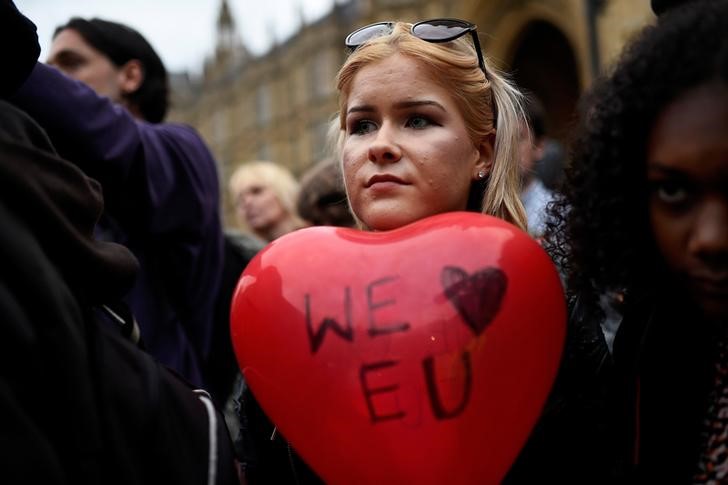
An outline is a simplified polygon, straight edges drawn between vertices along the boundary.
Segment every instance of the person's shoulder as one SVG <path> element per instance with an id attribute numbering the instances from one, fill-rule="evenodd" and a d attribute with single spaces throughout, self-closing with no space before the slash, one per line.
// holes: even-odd
<path id="1" fill-rule="evenodd" d="M 204 139 L 196 129 L 189 125 L 183 123 L 173 122 L 151 123 L 144 121 L 138 121 L 138 125 L 143 137 L 150 139 L 156 139 L 165 144 L 177 146 L 183 153 L 187 151 L 199 158 L 204 153 L 206 157 L 212 159 L 209 149 Z"/>
<path id="2" fill-rule="evenodd" d="M 254 255 L 266 246 L 265 242 L 252 234 L 244 233 L 233 229 L 225 230 L 225 239 L 241 253 L 248 255 L 248 259 L 252 258 Z"/>
<path id="3" fill-rule="evenodd" d="M 46 152 L 47 154 L 55 155 L 56 151 L 51 141 L 46 133 L 35 120 L 22 110 L 4 100 L 0 99 L 0 142 L 21 145 Z"/>
<path id="4" fill-rule="evenodd" d="M 535 218 L 540 217 L 539 215 L 554 198 L 555 194 L 543 185 L 541 181 L 535 178 L 523 191 L 521 195 L 521 199 L 530 218 Z"/>
<path id="5" fill-rule="evenodd" d="M 544 185 L 542 181 L 537 179 L 534 184 L 534 191 L 537 195 L 540 200 L 547 202 L 551 201 L 555 197 L 555 193 Z"/>
<path id="6" fill-rule="evenodd" d="M 195 128 L 188 124 L 177 122 L 167 122 L 153 123 L 142 120 L 138 122 L 147 129 L 162 133 L 166 133 L 178 136 L 185 136 L 200 139 L 201 141 L 201 136 Z"/>

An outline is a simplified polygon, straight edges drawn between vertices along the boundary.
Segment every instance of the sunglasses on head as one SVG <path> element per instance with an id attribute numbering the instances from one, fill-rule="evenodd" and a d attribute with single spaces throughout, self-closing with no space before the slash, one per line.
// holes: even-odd
<path id="1" fill-rule="evenodd" d="M 436 43 L 442 43 L 452 41 L 461 37 L 466 34 L 470 33 L 478 59 L 479 66 L 484 74 L 486 79 L 490 79 L 486 68 L 477 32 L 477 26 L 464 20 L 449 18 L 440 18 L 421 21 L 412 25 L 411 30 L 412 35 L 427 42 Z M 347 36 L 345 40 L 346 47 L 353 51 L 369 40 L 391 34 L 394 28 L 395 22 L 389 21 L 370 24 L 354 31 Z M 497 118 L 497 106 L 491 95 L 491 106 L 495 125 Z"/>
<path id="2" fill-rule="evenodd" d="M 435 43 L 442 43 L 452 41 L 470 32 L 478 58 L 479 66 L 483 73 L 488 77 L 482 52 L 475 25 L 462 20 L 449 18 L 442 18 L 421 21 L 412 25 L 411 30 L 412 35 L 424 41 Z M 395 23 L 390 21 L 370 24 L 354 31 L 346 37 L 345 44 L 349 49 L 354 50 L 369 40 L 390 34 L 393 30 Z"/>

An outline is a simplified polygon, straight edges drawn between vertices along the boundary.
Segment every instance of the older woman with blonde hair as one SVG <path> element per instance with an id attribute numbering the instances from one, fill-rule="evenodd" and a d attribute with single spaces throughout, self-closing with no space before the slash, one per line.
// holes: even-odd
<path id="1" fill-rule="evenodd" d="M 303 220 L 298 216 L 295 205 L 299 190 L 299 185 L 291 172 L 276 163 L 268 161 L 252 161 L 240 165 L 233 173 L 229 182 L 230 195 L 236 210 L 236 216 L 238 221 L 257 236 L 265 241 L 271 241 L 287 233 L 305 226 Z"/>

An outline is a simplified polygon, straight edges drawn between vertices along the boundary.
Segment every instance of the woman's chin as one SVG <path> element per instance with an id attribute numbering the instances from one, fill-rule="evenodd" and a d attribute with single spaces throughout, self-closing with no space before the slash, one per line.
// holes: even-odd
<path id="1" fill-rule="evenodd" d="M 384 231 L 393 230 L 414 222 L 420 218 L 415 216 L 407 217 L 401 214 L 381 214 L 369 217 L 365 219 L 362 219 L 362 223 L 367 230 L 374 231 Z"/>

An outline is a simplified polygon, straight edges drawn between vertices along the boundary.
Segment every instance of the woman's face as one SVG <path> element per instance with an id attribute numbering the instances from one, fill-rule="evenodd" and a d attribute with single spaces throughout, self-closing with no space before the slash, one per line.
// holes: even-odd
<path id="1" fill-rule="evenodd" d="M 647 156 L 647 177 L 650 185 L 649 208 L 652 229 L 657 245 L 669 268 L 679 279 L 690 298 L 702 308 L 709 319 L 724 319 L 728 317 L 728 86 L 710 83 L 688 91 L 666 107 L 658 117 L 650 135 Z"/>
<path id="2" fill-rule="evenodd" d="M 250 181 L 244 184 L 238 195 L 236 206 L 238 217 L 243 221 L 255 232 L 259 234 L 264 234 L 270 232 L 288 216 L 287 212 L 272 189 L 261 182 L 256 182 Z"/>
<path id="3" fill-rule="evenodd" d="M 476 178 L 479 170 L 489 169 L 492 152 L 491 144 L 474 145 L 468 135 L 463 117 L 447 90 L 433 81 L 430 73 L 416 60 L 398 54 L 364 67 L 354 76 L 346 106 L 346 129 L 342 154 L 345 183 L 352 210 L 369 230 L 387 230 L 396 228 L 434 214 L 465 209 L 471 184 Z"/>

